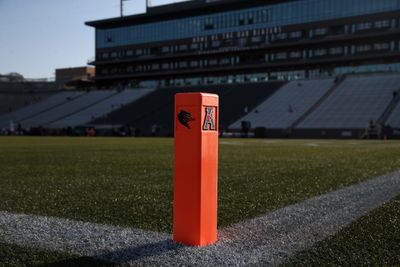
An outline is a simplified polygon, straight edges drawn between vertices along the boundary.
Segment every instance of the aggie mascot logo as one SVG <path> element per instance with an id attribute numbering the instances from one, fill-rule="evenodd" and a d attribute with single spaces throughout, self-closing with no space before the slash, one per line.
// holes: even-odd
<path id="1" fill-rule="evenodd" d="M 214 131 L 216 130 L 215 107 L 205 107 L 205 116 L 202 128 L 205 131 Z M 191 128 L 189 124 L 190 122 L 195 120 L 192 116 L 190 112 L 183 110 L 182 109 L 178 115 L 178 120 L 182 125 L 188 129 L 192 129 Z"/>
<path id="2" fill-rule="evenodd" d="M 179 114 L 178 115 L 178 121 L 184 126 L 189 129 L 191 129 L 189 123 L 190 121 L 194 121 L 196 119 L 192 118 L 192 117 L 191 113 L 187 112 L 188 111 L 181 110 Z"/>

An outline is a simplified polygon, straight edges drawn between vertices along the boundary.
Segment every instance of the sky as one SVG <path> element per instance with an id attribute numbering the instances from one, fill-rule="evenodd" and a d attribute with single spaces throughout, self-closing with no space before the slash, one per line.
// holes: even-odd
<path id="1" fill-rule="evenodd" d="M 6 74 L 12 72 L 18 72 L 26 78 L 54 78 L 56 68 L 63 68 L 83 66 L 87 64 L 88 60 L 94 58 L 94 28 L 84 25 L 88 21 L 116 17 L 120 16 L 120 0 L 0 0 L 0 74 Z M 124 15 L 144 13 L 146 4 L 145 0 L 124 0 Z M 152 0 L 152 5 L 161 5 L 186 0 Z"/>

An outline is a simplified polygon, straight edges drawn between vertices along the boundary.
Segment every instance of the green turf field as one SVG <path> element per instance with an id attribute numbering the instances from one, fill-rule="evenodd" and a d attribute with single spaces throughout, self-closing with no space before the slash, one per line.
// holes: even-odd
<path id="1" fill-rule="evenodd" d="M 172 220 L 173 168 L 173 139 L 119 138 L 44 138 L 2 137 L 0 141 L 0 209 L 12 212 L 44 215 L 139 228 L 163 232 L 171 232 Z M 223 227 L 308 198 L 374 177 L 381 174 L 400 169 L 400 142 L 392 141 L 270 140 L 220 139 L 219 191 L 219 226 Z M 75 261 L 73 257 L 25 249 L 0 243 L 0 253 L 11 255 L 8 262 L 16 261 L 15 266 L 25 266 L 15 259 L 23 256 L 28 262 L 37 259 L 37 255 L 41 255 L 50 261 L 63 262 Z M 298 260 L 307 263 L 307 254 Z M 78 263 L 85 263 L 87 259 L 76 259 Z M 365 233 L 356 231 L 355 235 Z M 347 246 L 355 246 L 352 242 Z"/>
<path id="2" fill-rule="evenodd" d="M 284 265 L 288 267 L 291 266 L 400 266 L 400 196 L 382 207 L 361 218 L 356 222 L 345 228 L 332 237 L 318 243 L 313 248 L 308 251 L 298 253 L 292 260 Z"/>
<path id="3" fill-rule="evenodd" d="M 0 242 L 0 267 L 23 267 L 27 266 L 44 267 L 85 267 L 89 266 L 94 267 L 110 267 L 116 265 L 97 260 L 87 257 L 82 257 L 70 255 L 66 255 L 52 251 L 44 251 L 32 248 L 24 248 L 14 245 L 4 244 Z"/>
<path id="4" fill-rule="evenodd" d="M 0 138 L 0 210 L 61 217 L 167 232 L 171 231 L 173 191 L 173 139 L 53 138 L 15 138 Z M 370 177 L 389 172 L 400 168 L 400 142 L 362 141 L 264 140 L 222 139 L 220 147 L 219 188 L 219 226 L 225 226 L 310 197 L 364 180 Z"/>

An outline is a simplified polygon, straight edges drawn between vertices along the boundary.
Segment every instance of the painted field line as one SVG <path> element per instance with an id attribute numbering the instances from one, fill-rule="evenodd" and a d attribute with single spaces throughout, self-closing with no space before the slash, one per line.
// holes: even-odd
<path id="1" fill-rule="evenodd" d="M 276 266 L 291 257 L 295 252 L 305 249 L 335 233 L 361 216 L 376 208 L 400 194 L 400 171 L 372 179 L 365 182 L 312 198 L 303 202 L 280 209 L 254 219 L 248 220 L 220 230 L 219 235 L 220 241 L 215 245 L 204 248 L 195 248 L 182 246 L 174 243 L 168 234 L 156 233 L 142 230 L 74 221 L 65 219 L 0 212 L 0 242 L 52 250 L 84 256 L 89 256 L 112 262 L 123 263 L 130 263 L 134 265 L 191 265 L 206 266 L 215 265 L 236 266 L 256 264 L 261 262 L 265 265 Z"/>

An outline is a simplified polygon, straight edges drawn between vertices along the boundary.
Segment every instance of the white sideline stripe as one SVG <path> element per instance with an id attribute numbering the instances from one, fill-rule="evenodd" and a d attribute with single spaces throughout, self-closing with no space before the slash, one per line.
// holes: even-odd
<path id="1" fill-rule="evenodd" d="M 175 244 L 171 239 L 171 235 L 135 229 L 81 222 L 66 219 L 0 212 L 0 242 L 52 250 L 83 256 L 89 256 L 113 262 L 152 265 L 197 265 L 201 266 L 222 265 L 228 266 L 235 265 L 259 264 L 276 266 L 289 258 L 296 252 L 305 249 L 335 233 L 345 226 L 400 194 L 400 172 L 394 172 L 365 182 L 312 198 L 303 202 L 280 209 L 257 218 L 245 221 L 223 229 L 219 231 L 219 242 L 215 245 L 203 248 L 194 248 Z"/>

